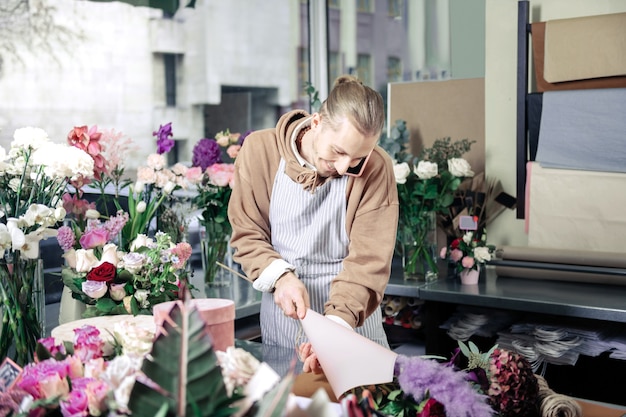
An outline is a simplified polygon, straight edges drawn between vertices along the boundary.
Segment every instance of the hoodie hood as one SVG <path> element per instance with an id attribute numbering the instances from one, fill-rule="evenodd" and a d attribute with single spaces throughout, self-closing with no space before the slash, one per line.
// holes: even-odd
<path id="1" fill-rule="evenodd" d="M 294 110 L 283 115 L 279 120 L 276 126 L 277 143 L 280 155 L 286 162 L 285 173 L 294 181 L 302 185 L 304 189 L 313 192 L 317 188 L 332 177 L 321 177 L 316 170 L 302 166 L 292 148 L 292 142 L 302 130 L 310 125 L 311 116 L 305 110 Z"/>

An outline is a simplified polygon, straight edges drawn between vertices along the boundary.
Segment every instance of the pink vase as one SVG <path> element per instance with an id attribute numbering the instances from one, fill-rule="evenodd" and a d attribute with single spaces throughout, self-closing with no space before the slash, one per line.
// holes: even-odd
<path id="1" fill-rule="evenodd" d="M 479 266 L 477 266 L 477 269 L 467 269 L 467 268 L 461 271 L 459 275 L 460 275 L 461 283 L 464 285 L 475 285 L 478 283 L 480 272 Z"/>

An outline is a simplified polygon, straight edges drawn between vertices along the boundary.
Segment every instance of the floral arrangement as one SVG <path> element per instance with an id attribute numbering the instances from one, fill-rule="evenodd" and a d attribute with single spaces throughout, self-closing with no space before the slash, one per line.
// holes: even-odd
<path id="1" fill-rule="evenodd" d="M 188 286 L 186 264 L 191 254 L 192 249 L 188 242 L 173 243 L 169 235 L 158 231 L 153 239 L 141 234 L 132 242 L 128 252 L 121 251 L 114 242 L 128 219 L 127 213 L 120 212 L 103 223 L 98 218 L 88 219 L 87 228 L 83 231 L 76 227 L 64 226 L 59 227 L 57 239 L 64 252 L 66 263 L 62 270 L 63 283 L 71 290 L 73 297 L 88 305 L 83 317 L 117 314 L 151 314 L 154 304 L 177 299 L 182 280 Z"/>
<path id="2" fill-rule="evenodd" d="M 19 364 L 31 359 L 44 324 L 42 318 L 44 302 L 43 283 L 35 280 L 39 267 L 39 241 L 56 235 L 56 225 L 65 218 L 66 213 L 62 206 L 62 196 L 68 183 L 92 176 L 94 172 L 94 161 L 87 153 L 80 149 L 52 142 L 44 130 L 33 127 L 16 129 L 8 152 L 0 146 L 0 255 L 0 296 L 3 300 L 2 319 L 3 324 L 0 333 L 0 357 L 5 357 L 13 346 L 13 357 Z"/>
<path id="3" fill-rule="evenodd" d="M 459 342 L 459 347 L 450 361 L 442 361 L 438 358 L 399 355 L 395 365 L 393 383 L 359 388 L 354 390 L 343 399 L 355 402 L 365 415 L 381 415 L 395 417 L 411 415 L 419 417 L 460 417 L 471 416 L 475 417 L 496 415 L 504 417 L 513 416 L 529 416 L 538 414 L 538 383 L 528 361 L 517 353 L 493 347 L 486 353 L 481 353 L 475 344 Z"/>
<path id="4" fill-rule="evenodd" d="M 194 201 L 194 205 L 202 209 L 199 222 L 204 229 L 205 237 L 200 239 L 203 243 L 203 251 L 205 282 L 209 283 L 213 281 L 218 267 L 216 261 L 223 259 L 228 243 L 228 239 L 232 231 L 227 213 L 228 205 L 234 183 L 234 161 L 248 133 L 242 135 L 238 133 L 231 133 L 228 129 L 216 134 L 215 139 L 203 138 L 193 148 L 192 166 L 201 168 L 203 173 L 202 179 L 197 186 L 197 195 Z"/>
<path id="5" fill-rule="evenodd" d="M 472 142 L 466 139 L 451 143 L 449 138 L 436 140 L 431 148 L 424 149 L 419 157 L 415 157 L 406 149 L 409 145 L 409 134 L 404 121 L 398 120 L 392 131 L 391 137 L 382 139 L 381 144 L 394 160 L 394 172 L 398 189 L 400 208 L 397 238 L 397 253 L 403 255 L 405 274 L 410 276 L 418 274 L 424 275 L 426 279 L 437 276 L 438 270 L 436 262 L 436 247 L 429 243 L 436 240 L 436 215 L 444 212 L 453 202 L 457 191 L 464 180 L 474 175 L 468 162 L 460 157 L 470 149 Z"/>
<path id="6" fill-rule="evenodd" d="M 7 393 L 0 393 L 0 411 L 21 416 L 118 416 L 192 415 L 202 417 L 209 416 L 278 415 L 274 410 L 284 402 L 277 401 L 277 394 L 272 392 L 280 380 L 279 376 L 266 365 L 241 348 L 232 347 L 223 352 L 214 352 L 199 315 L 191 310 L 181 313 L 188 316 L 184 320 L 179 309 L 170 314 L 178 331 L 166 325 L 155 333 L 139 326 L 133 320 L 116 322 L 110 337 L 105 337 L 95 326 L 85 325 L 74 330 L 74 340 L 59 344 L 52 338 L 40 339 L 35 360 L 25 366 L 16 384 Z M 264 411 L 258 413 L 255 404 Z"/>
<path id="7" fill-rule="evenodd" d="M 467 231 L 463 236 L 453 240 L 449 247 L 443 247 L 439 253 L 440 258 L 446 260 L 453 265 L 454 270 L 458 273 L 466 269 L 473 270 L 477 270 L 481 266 L 492 260 L 495 254 L 496 247 L 487 243 L 487 234 L 485 232 L 480 235 L 473 231 Z"/>

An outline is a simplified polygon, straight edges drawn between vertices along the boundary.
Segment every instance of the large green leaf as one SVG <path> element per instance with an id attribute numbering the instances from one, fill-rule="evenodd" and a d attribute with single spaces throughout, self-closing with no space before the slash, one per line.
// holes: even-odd
<path id="1" fill-rule="evenodd" d="M 141 6 L 155 8 L 160 9 L 169 14 L 174 14 L 179 8 L 180 4 L 180 0 L 91 0 L 89 1 L 102 2 L 108 2 L 117 1 L 133 5 L 134 6 Z M 195 0 L 187 0 L 185 7 L 189 7 L 193 8 L 195 5 Z"/>
<path id="2" fill-rule="evenodd" d="M 204 331 L 205 324 L 195 308 L 186 303 L 181 306 L 175 305 L 170 313 L 171 324 L 167 319 L 163 325 L 164 332 L 160 334 L 154 342 L 151 354 L 144 361 L 142 371 L 154 384 L 137 381 L 131 393 L 129 404 L 133 417 L 152 417 L 156 415 L 168 416 L 229 416 L 238 410 L 232 404 L 241 397 L 235 395 L 228 397 L 220 368 L 209 337 Z"/>

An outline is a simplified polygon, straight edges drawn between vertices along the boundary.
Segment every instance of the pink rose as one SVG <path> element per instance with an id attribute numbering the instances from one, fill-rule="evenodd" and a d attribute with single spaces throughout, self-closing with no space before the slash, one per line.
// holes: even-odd
<path id="1" fill-rule="evenodd" d="M 461 263 L 464 268 L 471 268 L 473 267 L 475 263 L 474 258 L 469 256 L 464 256 Z"/>
<path id="2" fill-rule="evenodd" d="M 88 416 L 88 399 L 87 395 L 84 391 L 74 390 L 70 392 L 66 399 L 60 402 L 60 406 L 63 417 L 71 417 Z"/>
<path id="3" fill-rule="evenodd" d="M 457 262 L 462 259 L 463 255 L 463 252 L 459 249 L 453 249 L 450 254 L 450 258 L 453 262 Z"/>
<path id="4" fill-rule="evenodd" d="M 439 255 L 441 259 L 445 259 L 447 254 L 447 247 L 442 247 L 440 253 L 440 255 Z"/>
<path id="5" fill-rule="evenodd" d="M 103 246 L 107 243 L 108 239 L 108 231 L 103 228 L 97 228 L 99 229 L 94 229 L 87 232 L 82 236 L 79 241 L 82 248 L 87 249 L 92 249 L 98 247 Z"/>
<path id="6" fill-rule="evenodd" d="M 228 147 L 227 152 L 230 158 L 235 159 L 237 156 L 241 147 L 241 145 L 232 145 Z"/>
<path id="7" fill-rule="evenodd" d="M 197 184 L 201 181 L 202 177 L 202 168 L 198 166 L 197 167 L 193 167 L 188 169 L 186 172 L 185 176 L 187 180 L 193 184 Z"/>

